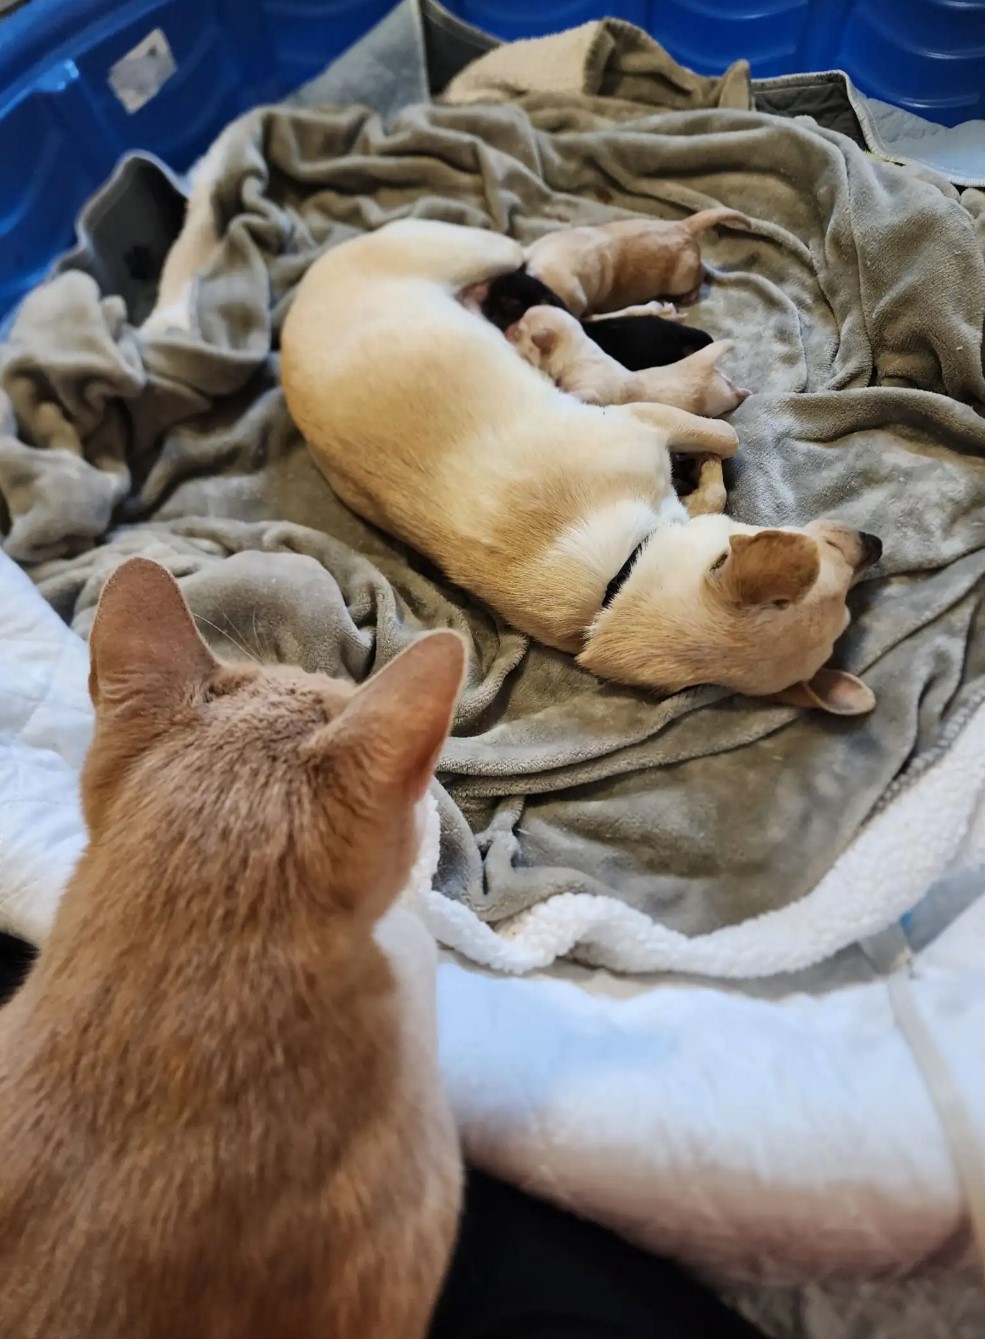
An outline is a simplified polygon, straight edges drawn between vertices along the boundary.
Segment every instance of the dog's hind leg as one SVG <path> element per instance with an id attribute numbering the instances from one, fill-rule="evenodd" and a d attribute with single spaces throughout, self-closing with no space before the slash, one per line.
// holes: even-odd
<path id="1" fill-rule="evenodd" d="M 523 248 L 514 239 L 494 231 L 416 218 L 406 218 L 385 225 L 359 242 L 365 252 L 380 256 L 388 269 L 433 280 L 457 292 L 520 268 L 523 262 Z"/>

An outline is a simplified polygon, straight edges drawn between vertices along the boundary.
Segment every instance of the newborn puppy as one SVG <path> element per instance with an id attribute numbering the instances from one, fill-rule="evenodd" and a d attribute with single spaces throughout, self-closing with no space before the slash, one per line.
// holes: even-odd
<path id="1" fill-rule="evenodd" d="M 667 318 L 675 309 L 670 305 L 663 306 L 666 315 L 657 314 L 660 304 L 651 303 L 608 317 L 589 320 L 583 323 L 584 332 L 609 356 L 631 371 L 667 365 L 711 344 L 712 336 L 705 331 L 680 325 L 679 321 Z M 522 268 L 462 292 L 461 300 L 504 332 L 514 325 L 533 307 L 551 306 L 566 311 L 565 305 L 553 290 Z"/>
<path id="2" fill-rule="evenodd" d="M 563 301 L 549 286 L 528 272 L 527 267 L 523 266 L 519 269 L 495 278 L 485 285 L 475 287 L 486 290 L 479 295 L 477 306 L 481 314 L 496 327 L 505 332 L 518 321 L 532 307 L 551 306 L 565 310 Z M 468 306 L 471 293 L 469 289 L 461 296 Z"/>
<path id="3" fill-rule="evenodd" d="M 732 347 L 732 340 L 716 341 L 671 366 L 630 372 L 601 350 L 573 316 L 554 306 L 533 307 L 507 331 L 507 337 L 524 359 L 543 372 L 562 389 L 586 404 L 607 405 L 648 402 L 671 405 L 708 418 L 730 413 L 750 395 L 716 367 L 718 358 Z"/>
<path id="4" fill-rule="evenodd" d="M 563 229 L 547 234 L 529 247 L 526 254 L 528 272 L 548 285 L 577 317 L 590 313 L 614 312 L 655 297 L 672 297 L 684 302 L 695 299 L 705 273 L 697 236 L 709 228 L 728 221 L 749 229 L 752 225 L 746 216 L 731 208 L 706 209 L 678 222 L 634 218 L 602 225 Z"/>

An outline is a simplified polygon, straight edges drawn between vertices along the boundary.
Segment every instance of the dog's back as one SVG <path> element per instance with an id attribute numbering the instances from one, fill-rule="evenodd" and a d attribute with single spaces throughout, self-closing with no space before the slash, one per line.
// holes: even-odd
<path id="1" fill-rule="evenodd" d="M 497 234 L 409 219 L 327 252 L 305 276 L 282 332 L 282 378 L 288 407 L 333 487 L 353 509 L 431 558 L 447 575 L 495 608 L 514 625 L 555 646 L 575 650 L 605 593 L 612 546 L 626 545 L 628 533 L 644 533 L 662 507 L 674 504 L 667 448 L 670 431 L 678 429 L 683 451 L 690 433 L 707 439 L 707 450 L 732 454 L 736 441 L 732 429 L 651 405 L 601 409 L 577 403 L 519 358 L 499 330 L 456 300 L 460 289 L 517 269 L 522 259 L 518 245 Z M 614 509 L 620 519 L 602 527 L 614 539 L 600 548 L 589 518 Z M 628 507 L 635 519 L 628 532 L 621 509 Z"/>

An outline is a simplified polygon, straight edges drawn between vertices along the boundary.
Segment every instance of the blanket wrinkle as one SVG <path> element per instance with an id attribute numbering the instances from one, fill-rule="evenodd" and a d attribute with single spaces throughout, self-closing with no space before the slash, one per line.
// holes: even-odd
<path id="1" fill-rule="evenodd" d="M 526 90 L 516 100 L 415 105 L 384 116 L 353 106 L 259 108 L 223 132 L 199 186 L 217 229 L 206 260 L 187 277 L 186 329 L 158 320 L 137 333 L 85 275 L 63 271 L 26 303 L 0 362 L 0 391 L 40 385 L 80 443 L 76 453 L 51 448 L 30 413 L 0 442 L 0 488 L 11 517 L 6 550 L 28 562 L 43 594 L 83 633 L 107 572 L 128 553 L 150 552 L 178 573 L 208 636 L 226 654 L 249 651 L 361 679 L 427 626 L 456 626 L 473 645 L 469 679 L 443 762 L 441 887 L 449 898 L 515 937 L 551 899 L 595 899 L 574 952 L 586 957 L 614 942 L 634 971 L 653 966 L 644 925 L 699 937 L 791 907 L 817 886 L 890 789 L 947 749 L 949 725 L 985 693 L 985 391 L 981 351 L 985 288 L 982 227 L 968 205 L 814 125 L 748 110 L 748 99 L 663 64 L 649 39 L 623 24 L 605 24 L 598 77 L 585 75 L 583 33 L 563 89 L 536 89 L 522 44 L 494 52 Z M 567 657 L 532 644 L 437 575 L 430 565 L 347 511 L 332 494 L 288 418 L 277 385 L 277 333 L 297 281 L 321 249 L 407 213 L 511 231 L 526 243 L 551 227 L 641 214 L 674 219 L 708 204 L 729 204 L 753 217 L 751 233 L 725 227 L 705 238 L 711 277 L 691 319 L 736 342 L 730 371 L 757 391 L 734 416 L 743 449 L 728 467 L 731 513 L 752 524 L 795 525 L 824 513 L 883 535 L 885 561 L 851 596 L 856 620 L 837 648 L 837 663 L 866 674 L 879 704 L 865 722 L 835 722 L 703 687 L 662 701 L 594 680 Z M 623 904 L 641 929 L 633 952 L 609 921 Z"/>

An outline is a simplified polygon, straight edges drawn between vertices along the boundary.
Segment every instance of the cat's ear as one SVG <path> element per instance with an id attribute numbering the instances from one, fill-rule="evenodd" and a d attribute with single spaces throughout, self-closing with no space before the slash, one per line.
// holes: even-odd
<path id="1" fill-rule="evenodd" d="M 313 743 L 314 747 L 351 749 L 352 755 L 359 758 L 374 786 L 398 790 L 412 800 L 420 799 L 426 791 L 451 724 L 466 668 L 466 649 L 462 637 L 448 630 L 423 635 L 357 691 L 338 718 Z"/>
<path id="2" fill-rule="evenodd" d="M 166 569 L 149 559 L 135 557 L 123 563 L 108 579 L 102 591 L 90 637 L 90 665 L 89 688 L 94 704 L 126 700 L 154 681 L 155 687 L 183 690 L 210 677 L 218 664 L 198 631 L 176 581 Z"/>

